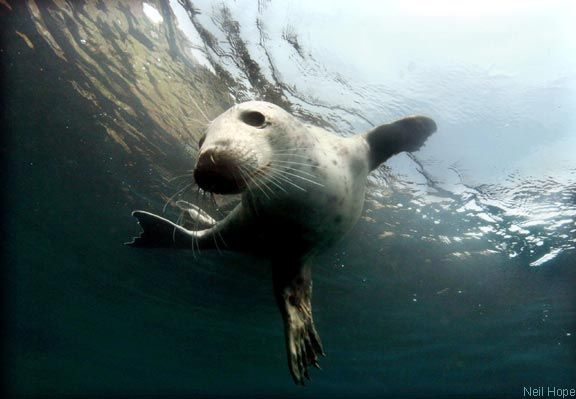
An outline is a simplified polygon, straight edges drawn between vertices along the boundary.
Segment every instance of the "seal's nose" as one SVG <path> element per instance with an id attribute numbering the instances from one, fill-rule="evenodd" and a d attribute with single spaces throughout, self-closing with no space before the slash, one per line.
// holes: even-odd
<path id="1" fill-rule="evenodd" d="M 225 151 L 219 151 L 208 149 L 201 154 L 194 170 L 194 177 L 197 184 L 203 189 L 207 191 L 219 194 L 228 194 L 240 192 L 241 186 L 241 179 L 239 167 L 232 154 Z"/>

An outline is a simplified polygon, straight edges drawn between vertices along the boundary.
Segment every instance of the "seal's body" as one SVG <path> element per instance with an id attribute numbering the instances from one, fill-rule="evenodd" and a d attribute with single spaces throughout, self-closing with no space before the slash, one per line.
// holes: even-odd
<path id="1" fill-rule="evenodd" d="M 277 106 L 264 102 L 248 102 L 233 107 L 214 120 L 201 140 L 200 155 L 194 171 L 195 182 L 204 190 L 220 194 L 242 194 L 242 202 L 221 221 L 216 222 L 198 208 L 190 209 L 189 215 L 194 221 L 208 228 L 201 230 L 182 227 L 151 213 L 139 211 L 133 213 L 143 228 L 142 235 L 129 244 L 138 247 L 221 248 L 254 253 L 268 257 L 272 261 L 275 295 L 284 320 L 290 371 L 296 383 L 303 383 L 309 365 L 318 366 L 317 358 L 324 353 L 314 325 L 311 310 L 311 278 L 310 261 L 314 254 L 338 240 L 354 225 L 362 211 L 368 173 L 391 156 L 400 152 L 417 150 L 437 127 L 431 119 L 423 117 L 409 117 L 388 125 L 382 125 L 364 134 L 345 138 L 314 126 L 304 124 Z"/>

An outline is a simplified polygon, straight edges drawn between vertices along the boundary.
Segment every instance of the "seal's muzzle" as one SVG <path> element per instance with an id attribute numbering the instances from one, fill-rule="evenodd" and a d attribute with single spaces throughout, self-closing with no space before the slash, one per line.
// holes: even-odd
<path id="1" fill-rule="evenodd" d="M 203 152 L 200 156 L 194 170 L 194 178 L 199 187 L 206 191 L 218 194 L 235 194 L 240 193 L 245 185 L 240 167 L 236 158 L 231 152 L 225 151 L 218 151 L 209 149 Z"/>

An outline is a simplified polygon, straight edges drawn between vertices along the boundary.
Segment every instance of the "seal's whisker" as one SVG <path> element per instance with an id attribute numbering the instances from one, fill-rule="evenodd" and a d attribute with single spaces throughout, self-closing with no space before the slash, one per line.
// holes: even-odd
<path id="1" fill-rule="evenodd" d="M 268 180 L 277 187 L 284 192 L 288 192 L 279 184 L 281 182 L 280 181 L 272 175 L 269 175 L 265 173 L 265 172 L 261 170 L 257 170 L 256 173 L 257 177 L 261 179 L 262 180 Z"/>
<path id="2" fill-rule="evenodd" d="M 288 192 L 281 186 L 285 183 L 288 183 L 301 189 L 305 191 L 307 191 L 305 189 L 289 181 L 289 179 L 282 180 L 279 176 L 272 174 L 271 176 L 270 174 L 270 179 L 274 181 L 281 187 L 284 192 Z"/>
<path id="3" fill-rule="evenodd" d="M 255 187 L 259 189 L 269 200 L 271 198 L 270 197 L 266 191 L 258 184 L 252 179 L 249 172 L 250 172 L 247 168 L 241 165 L 240 164 L 240 168 L 243 173 L 241 173 L 241 175 L 244 180 L 246 185 L 249 186 L 249 183 L 252 182 L 254 183 Z M 246 177 L 249 179 L 247 182 Z M 246 176 L 245 178 L 244 172 Z"/>
<path id="4" fill-rule="evenodd" d="M 274 159 L 272 162 L 276 163 L 289 164 L 304 166 L 306 166 L 312 168 L 318 168 L 321 166 L 308 163 L 282 160 Z"/>
<path id="5" fill-rule="evenodd" d="M 300 150 L 313 148 L 313 146 L 299 146 L 301 147 L 296 147 L 282 148 L 282 151 L 277 151 L 280 152 L 289 152 L 298 151 Z"/>
<path id="6" fill-rule="evenodd" d="M 218 219 L 221 219 L 225 217 L 225 216 L 215 198 L 215 195 L 212 193 L 206 192 L 205 195 L 210 203 L 211 203 L 211 207 L 214 212 L 218 217 Z M 217 223 L 220 221 L 218 220 L 215 222 Z M 217 218 L 212 218 L 215 219 Z"/>
<path id="7" fill-rule="evenodd" d="M 293 182 L 290 178 L 281 174 L 280 171 L 276 170 L 270 169 L 271 174 L 269 175 L 276 177 L 276 178 L 289 184 L 302 191 L 307 192 L 307 190 Z"/>
<path id="8" fill-rule="evenodd" d="M 221 254 L 221 251 L 218 245 L 217 240 L 217 236 L 214 234 L 212 234 L 213 239 L 214 243 L 215 246 L 219 254 Z"/>
<path id="9" fill-rule="evenodd" d="M 314 180 L 300 175 L 296 173 L 289 172 L 285 170 L 281 170 L 281 174 L 282 173 L 292 176 L 308 182 L 312 184 L 317 185 L 321 187 L 324 187 L 324 185 Z"/>
<path id="10" fill-rule="evenodd" d="M 239 165 L 239 168 L 240 176 L 244 182 L 249 191 L 252 193 L 250 183 L 249 185 L 250 181 L 248 178 L 248 174 L 245 168 L 241 165 Z"/>
<path id="11" fill-rule="evenodd" d="M 255 182 L 258 181 L 266 188 L 270 191 L 272 196 L 276 195 L 276 193 L 274 189 L 267 184 L 270 182 L 270 181 L 264 178 L 257 180 L 255 175 L 254 180 Z"/>
<path id="12" fill-rule="evenodd" d="M 215 228 L 215 231 L 217 235 L 220 239 L 222 242 L 225 248 L 226 247 L 227 247 L 226 241 L 224 239 L 219 229 Z"/>
<path id="13" fill-rule="evenodd" d="M 269 176 L 261 169 L 257 169 L 252 173 L 251 174 L 252 180 L 257 186 L 257 184 L 261 184 L 264 188 L 268 189 L 272 195 L 276 195 L 276 193 L 266 182 L 270 179 L 265 179 Z M 283 187 L 279 186 L 278 184 L 274 183 L 274 186 L 275 185 L 283 191 L 286 192 Z M 273 183 L 271 180 L 270 183 Z"/>
<path id="14" fill-rule="evenodd" d="M 194 230 L 197 231 L 199 230 L 199 226 L 200 222 L 198 217 L 196 218 L 195 219 Z M 197 236 L 195 238 L 196 245 L 199 255 L 201 255 L 201 250 L 199 244 L 199 240 Z M 204 196 L 202 191 L 200 187 L 197 187 L 197 191 L 202 197 Z M 198 216 L 198 212 L 197 210 L 197 214 Z"/>
<path id="15" fill-rule="evenodd" d="M 225 217 L 225 216 L 217 202 L 213 193 L 209 193 L 208 197 L 210 200 L 215 210 L 221 217 Z M 207 192 L 206 194 L 208 194 Z"/>
<path id="16" fill-rule="evenodd" d="M 275 176 L 282 181 L 283 181 L 300 190 L 304 192 L 307 192 L 307 190 L 303 187 L 295 183 L 289 178 L 285 176 L 283 176 L 277 173 Z"/>
<path id="17" fill-rule="evenodd" d="M 197 257 L 195 251 L 195 247 L 194 243 L 195 239 L 195 235 L 192 235 L 191 238 L 191 242 L 190 242 L 192 254 L 195 260 L 197 259 Z M 194 198 L 194 202 L 198 203 L 198 192 L 199 188 L 198 187 L 195 191 Z M 194 224 L 190 225 L 192 226 L 189 226 L 192 231 L 195 231 Z"/>
<path id="18" fill-rule="evenodd" d="M 271 155 L 275 156 L 294 157 L 306 159 L 308 160 L 309 158 L 309 156 L 295 153 L 271 153 Z"/>
<path id="19" fill-rule="evenodd" d="M 247 200 L 247 201 L 252 203 L 252 207 L 254 211 L 254 212 L 258 217 L 258 213 L 254 198 L 254 194 L 250 186 L 244 176 L 244 172 L 241 170 L 240 169 L 240 174 L 242 178 L 245 182 L 247 188 L 250 195 L 246 196 Z"/>
<path id="20" fill-rule="evenodd" d="M 177 225 L 181 225 L 181 223 L 183 219 L 184 213 L 186 211 L 182 210 L 181 210 L 177 219 L 176 222 Z M 176 230 L 174 227 L 174 231 Z"/>
<path id="21" fill-rule="evenodd" d="M 197 257 L 195 249 L 195 242 L 197 238 L 195 234 L 191 236 L 191 248 L 194 259 L 197 259 Z M 191 217 L 193 223 L 190 227 L 191 231 L 196 231 L 197 221 L 197 219 Z M 194 202 L 198 203 L 198 193 L 200 188 L 198 186 L 195 192 L 195 198 Z"/>
<path id="22" fill-rule="evenodd" d="M 186 210 L 181 210 L 179 217 L 177 218 L 176 225 L 181 225 L 181 223 L 183 219 L 185 211 Z M 178 229 L 174 225 L 172 237 L 173 243 L 175 246 L 176 242 L 176 230 Z"/>
<path id="23" fill-rule="evenodd" d="M 274 168 L 270 168 L 270 170 L 274 170 L 280 173 L 285 174 L 296 177 L 303 180 L 313 184 L 317 185 L 321 187 L 324 187 L 324 185 L 315 181 L 299 175 L 285 170 Z"/>
<path id="24" fill-rule="evenodd" d="M 287 149 L 283 149 L 279 151 L 272 151 L 273 154 L 290 154 L 301 155 L 303 154 L 298 154 L 303 150 L 307 150 L 313 148 L 311 147 L 294 147 L 296 148 Z"/>
<path id="25" fill-rule="evenodd" d="M 268 190 L 272 194 L 270 195 L 274 195 L 276 194 L 272 188 L 267 185 L 266 179 L 267 175 L 266 174 L 263 170 L 256 168 L 252 167 L 252 170 L 249 170 L 247 165 L 244 168 L 245 172 L 247 172 L 250 177 L 251 180 L 256 186 L 261 185 Z"/>
<path id="26" fill-rule="evenodd" d="M 190 173 L 186 173 L 178 176 L 173 177 L 167 180 L 168 182 L 172 182 L 178 179 L 186 177 L 193 177 L 193 171 L 190 171 Z"/>
<path id="27" fill-rule="evenodd" d="M 283 169 L 285 169 L 295 171 L 302 173 L 311 177 L 316 177 L 318 176 L 314 174 L 300 169 L 292 166 L 288 166 L 279 164 L 274 163 L 276 162 L 271 162 L 269 165 L 282 168 Z"/>
<path id="28" fill-rule="evenodd" d="M 173 199 L 179 195 L 181 195 L 189 189 L 195 184 L 193 183 L 189 183 L 181 189 L 176 192 L 176 193 L 169 197 L 162 209 L 162 213 L 165 213 L 167 207 L 169 203 L 171 203 Z"/>

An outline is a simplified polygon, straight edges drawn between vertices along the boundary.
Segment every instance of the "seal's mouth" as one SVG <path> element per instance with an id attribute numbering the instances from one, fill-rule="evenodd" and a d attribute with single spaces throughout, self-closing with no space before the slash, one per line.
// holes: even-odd
<path id="1" fill-rule="evenodd" d="M 238 159 L 232 152 L 222 151 L 207 150 L 201 154 L 194 170 L 194 178 L 199 187 L 206 191 L 217 194 L 238 194 L 244 191 L 247 185 L 248 178 L 246 170 L 242 165 L 243 161 Z"/>

